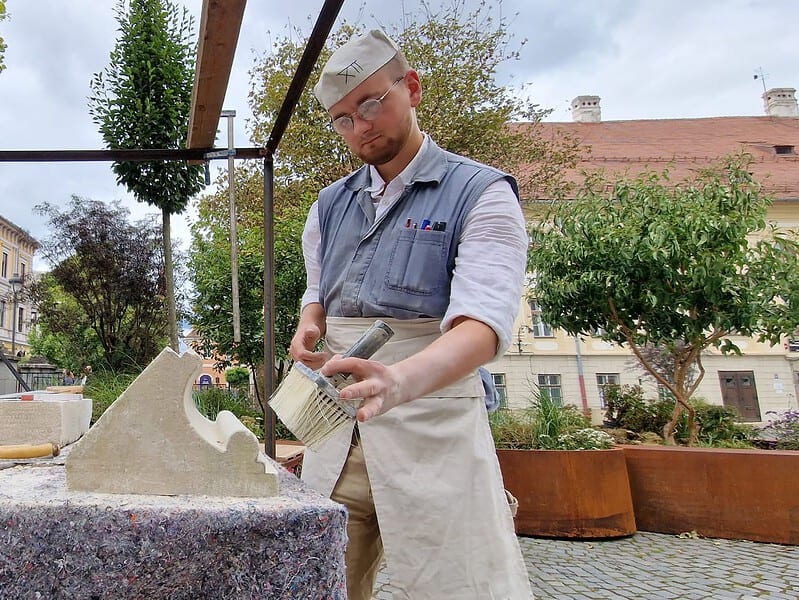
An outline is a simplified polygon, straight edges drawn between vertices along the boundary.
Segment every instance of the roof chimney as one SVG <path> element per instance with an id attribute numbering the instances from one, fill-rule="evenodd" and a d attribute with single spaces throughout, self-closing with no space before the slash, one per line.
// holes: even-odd
<path id="1" fill-rule="evenodd" d="M 600 96 L 582 95 L 573 99 L 571 103 L 572 115 L 573 121 L 578 122 L 601 122 Z"/>
<path id="2" fill-rule="evenodd" d="M 794 117 L 799 116 L 799 109 L 795 95 L 796 91 L 794 88 L 773 88 L 763 93 L 764 107 L 765 111 L 768 116 L 783 117 Z"/>

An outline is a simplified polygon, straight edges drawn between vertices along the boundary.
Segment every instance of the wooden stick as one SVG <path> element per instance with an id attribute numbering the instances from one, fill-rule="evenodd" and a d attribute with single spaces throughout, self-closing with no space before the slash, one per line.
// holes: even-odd
<path id="1" fill-rule="evenodd" d="M 58 445 L 53 443 L 47 443 L 35 445 L 30 444 L 18 445 L 0 445 L 0 459 L 17 459 L 46 457 L 54 457 L 59 455 L 60 450 Z"/>

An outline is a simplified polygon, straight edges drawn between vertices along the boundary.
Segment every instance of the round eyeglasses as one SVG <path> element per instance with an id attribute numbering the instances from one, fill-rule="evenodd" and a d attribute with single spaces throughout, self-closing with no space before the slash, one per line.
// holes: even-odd
<path id="1" fill-rule="evenodd" d="M 382 102 L 394 87 L 401 81 L 405 79 L 405 75 L 394 81 L 385 93 L 378 98 L 368 99 L 362 102 L 358 107 L 356 111 L 350 114 L 337 117 L 332 120 L 332 126 L 335 131 L 342 135 L 349 133 L 354 129 L 354 122 L 353 117 L 357 115 L 361 119 L 367 121 L 372 121 L 376 119 L 382 111 Z"/>

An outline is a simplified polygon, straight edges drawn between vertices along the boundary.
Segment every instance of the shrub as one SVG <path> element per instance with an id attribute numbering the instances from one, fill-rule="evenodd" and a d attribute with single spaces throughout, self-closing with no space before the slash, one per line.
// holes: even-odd
<path id="1" fill-rule="evenodd" d="M 239 388 L 248 385 L 250 380 L 250 372 L 247 368 L 239 366 L 229 367 L 225 372 L 225 378 L 230 387 L 235 388 Z"/>
<path id="2" fill-rule="evenodd" d="M 664 426 L 672 417 L 675 401 L 667 398 L 654 401 L 645 399 L 640 386 L 611 386 L 606 389 L 605 397 L 607 405 L 605 420 L 607 426 L 627 429 L 639 434 L 654 432 L 660 435 Z M 695 398 L 689 401 L 696 410 L 696 420 L 699 426 L 698 444 L 704 446 L 727 447 L 751 447 L 750 439 L 752 431 L 750 427 L 736 423 L 738 416 L 734 410 L 728 407 L 710 404 L 700 398 Z M 687 412 L 683 412 L 675 430 L 675 439 L 680 443 L 686 443 L 689 437 Z"/>
<path id="3" fill-rule="evenodd" d="M 254 407 L 247 394 L 238 392 L 239 391 L 219 388 L 211 388 L 194 393 L 195 404 L 200 412 L 208 418 L 214 420 L 219 412 L 226 410 L 231 412 L 240 419 L 243 416 L 260 417 L 259 411 Z"/>
<path id="4" fill-rule="evenodd" d="M 579 450 L 608 449 L 614 447 L 614 439 L 606 432 L 592 428 L 585 428 L 569 433 L 565 433 L 558 436 L 557 441 L 553 449 L 566 450 Z"/>
<path id="5" fill-rule="evenodd" d="M 781 417 L 777 419 L 773 419 L 769 421 L 768 430 L 775 436 L 775 445 L 776 449 L 785 450 L 799 450 L 799 411 L 795 410 L 789 410 Z M 777 412 L 770 411 L 765 414 L 772 414 L 776 416 Z"/>
<path id="6" fill-rule="evenodd" d="M 639 386 L 632 386 L 628 385 L 622 386 L 612 385 L 605 388 L 604 398 L 606 403 L 604 425 L 613 428 L 621 428 L 641 433 L 655 430 L 653 423 L 655 414 L 653 404 L 644 399 L 643 389 Z"/>
<path id="7" fill-rule="evenodd" d="M 719 405 L 710 404 L 701 398 L 695 398 L 690 401 L 696 411 L 696 420 L 699 426 L 698 444 L 704 446 L 734 448 L 743 448 L 752 447 L 750 440 L 752 432 L 752 427 L 737 423 L 738 415 L 734 409 Z M 687 425 L 687 414 L 683 413 L 675 433 L 675 438 L 680 442 L 685 443 L 689 437 Z"/>
<path id="8" fill-rule="evenodd" d="M 492 436 L 496 447 L 506 449 L 530 449 L 536 447 L 534 416 L 531 410 L 501 409 L 489 414 L 489 423 L 491 427 Z"/>
<path id="9" fill-rule="evenodd" d="M 83 393 L 84 397 L 92 398 L 92 413 L 91 424 L 95 423 L 105 411 L 127 388 L 137 376 L 137 374 L 116 373 L 109 371 L 97 370 L 87 380 Z"/>
<path id="10" fill-rule="evenodd" d="M 650 432 L 661 433 L 665 425 L 671 418 L 674 407 L 674 400 L 670 399 L 650 400 L 644 398 L 643 389 L 639 386 L 624 385 L 626 386 L 608 386 L 605 390 L 606 409 L 604 423 L 608 427 L 626 429 L 640 434 Z"/>
<path id="11" fill-rule="evenodd" d="M 591 428 L 589 420 L 573 404 L 562 405 L 545 394 L 537 394 L 530 406 L 522 410 L 502 409 L 489 415 L 489 421 L 496 448 L 504 449 L 603 449 L 613 446 L 613 439 L 607 434 Z"/>

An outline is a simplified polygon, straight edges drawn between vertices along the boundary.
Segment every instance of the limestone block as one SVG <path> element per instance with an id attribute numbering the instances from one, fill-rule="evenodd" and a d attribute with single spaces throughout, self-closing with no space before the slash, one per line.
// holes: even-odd
<path id="1" fill-rule="evenodd" d="M 80 438 L 89 428 L 92 412 L 92 399 L 84 398 L 79 394 L 50 394 L 39 392 L 33 394 L 33 400 L 7 399 L 0 399 L 0 445 L 29 444 L 40 444 L 49 442 L 62 446 L 73 442 Z"/>
<path id="2" fill-rule="evenodd" d="M 202 361 L 197 355 L 189 352 L 179 355 L 167 347 L 131 384 L 71 450 L 66 460 L 67 486 L 69 490 L 126 494 L 237 496 L 273 496 L 279 492 L 276 466 L 261 452 L 257 438 L 231 412 L 221 411 L 215 421 L 210 421 L 197 410 L 192 397 L 192 382 L 201 371 Z"/>

